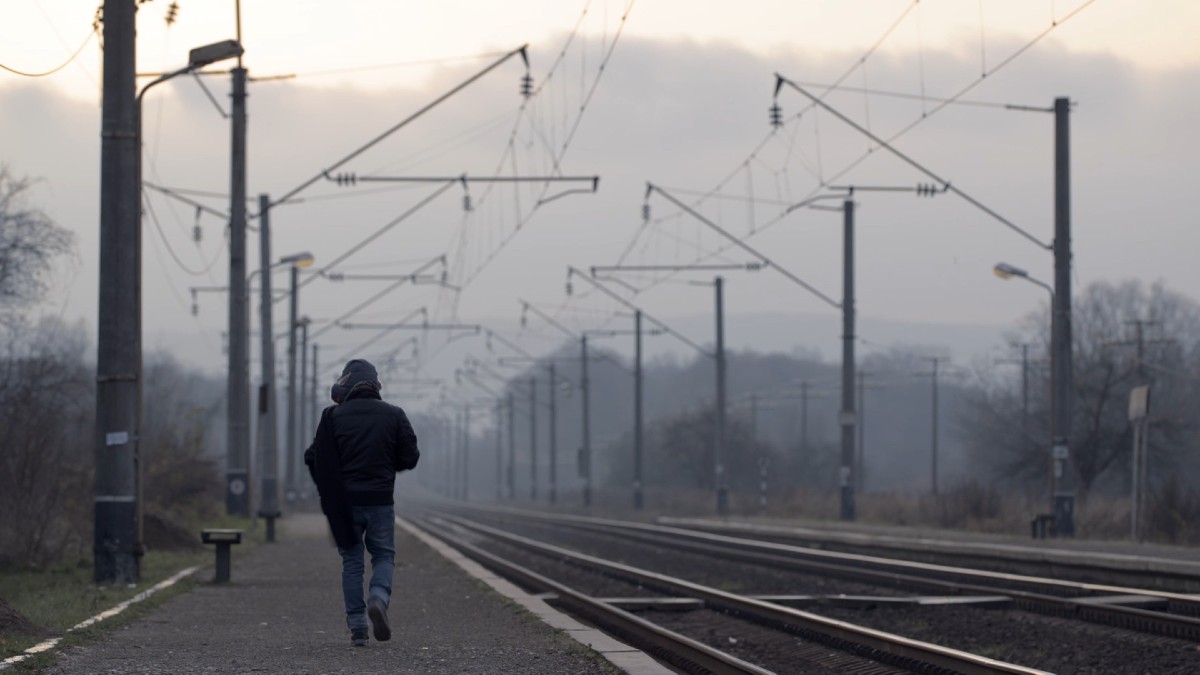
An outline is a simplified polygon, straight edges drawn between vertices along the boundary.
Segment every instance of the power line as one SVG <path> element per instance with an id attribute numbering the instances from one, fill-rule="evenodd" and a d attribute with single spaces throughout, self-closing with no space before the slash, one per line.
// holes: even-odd
<path id="1" fill-rule="evenodd" d="M 52 75 L 58 72 L 73 62 L 90 42 L 96 33 L 95 27 L 88 34 L 80 45 L 68 58 L 68 59 L 56 67 L 50 70 L 42 72 L 29 72 L 16 69 L 0 63 L 0 68 L 11 73 L 21 76 L 37 78 Z"/>
<path id="2" fill-rule="evenodd" d="M 317 70 L 287 74 L 288 79 L 311 77 L 319 77 L 342 74 L 431 65 L 437 65 L 457 62 L 481 60 L 487 58 L 494 58 L 505 54 L 505 52 L 494 51 L 468 55 L 462 55 L 377 64 Z"/>

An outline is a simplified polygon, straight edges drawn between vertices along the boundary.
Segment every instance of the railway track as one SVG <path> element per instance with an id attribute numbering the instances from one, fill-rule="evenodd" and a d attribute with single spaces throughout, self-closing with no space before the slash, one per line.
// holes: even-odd
<path id="1" fill-rule="evenodd" d="M 1165 637 L 1200 642 L 1200 597 L 1163 591 L 1069 581 L 815 549 L 659 525 L 576 516 L 493 508 L 485 512 L 489 514 L 607 534 L 619 533 L 622 538 L 740 562 L 746 562 L 791 571 L 908 590 L 948 595 L 1005 596 L 1019 609 L 1050 616 L 1079 620 Z"/>
<path id="2" fill-rule="evenodd" d="M 837 671 L 871 673 L 917 672 L 922 673 L 1033 674 L 1041 671 L 816 615 L 811 613 L 548 544 L 449 513 L 432 512 L 417 521 L 417 525 L 500 574 L 534 589 L 555 594 L 555 601 L 573 613 L 633 643 L 686 672 L 741 673 L 762 673 L 770 671 L 657 625 L 614 606 L 580 592 L 468 541 L 467 537 L 481 537 L 541 555 L 569 561 L 573 565 L 670 595 L 697 599 L 713 610 L 798 637 L 819 649 L 808 648 L 810 655 L 826 658 L 824 666 Z"/>

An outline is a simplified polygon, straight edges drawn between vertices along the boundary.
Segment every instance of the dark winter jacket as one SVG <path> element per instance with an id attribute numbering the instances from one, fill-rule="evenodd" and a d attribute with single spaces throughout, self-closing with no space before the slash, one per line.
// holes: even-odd
<path id="1" fill-rule="evenodd" d="M 393 493 L 396 473 L 412 469 L 418 464 L 419 452 L 416 436 L 405 413 L 401 408 L 382 401 L 379 394 L 369 389 L 359 389 L 350 393 L 341 405 L 331 407 L 326 415 L 322 415 L 322 424 L 331 424 L 338 459 L 340 482 L 351 505 L 389 505 L 393 503 Z M 315 468 L 316 442 L 305 453 L 305 462 L 312 472 Z"/>
<path id="2" fill-rule="evenodd" d="M 393 503 L 395 473 L 415 468 L 420 457 L 416 436 L 404 410 L 380 400 L 380 387 L 373 367 L 366 361 L 356 360 L 350 362 L 330 395 L 341 404 L 324 409 L 312 445 L 304 452 L 304 459 L 320 494 L 322 509 L 329 521 L 332 534 L 339 547 L 348 548 L 357 544 L 350 513 L 350 506 L 389 505 Z"/>

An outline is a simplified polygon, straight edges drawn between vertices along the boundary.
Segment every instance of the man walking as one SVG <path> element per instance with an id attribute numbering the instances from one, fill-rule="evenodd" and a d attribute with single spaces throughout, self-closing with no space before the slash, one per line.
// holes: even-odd
<path id="1" fill-rule="evenodd" d="M 319 492 L 322 509 L 327 518 L 343 564 L 342 582 L 347 623 L 353 646 L 366 646 L 368 638 L 368 616 L 376 641 L 388 641 L 391 634 L 387 613 L 390 598 L 394 566 L 394 486 L 396 472 L 413 469 L 418 464 L 419 454 L 416 436 L 404 410 L 383 401 L 376 369 L 367 360 L 355 359 L 347 363 L 341 376 L 331 388 L 331 398 L 337 404 L 323 410 L 313 443 L 303 454 Z M 364 546 L 371 556 L 372 569 L 367 602 L 363 600 Z"/>

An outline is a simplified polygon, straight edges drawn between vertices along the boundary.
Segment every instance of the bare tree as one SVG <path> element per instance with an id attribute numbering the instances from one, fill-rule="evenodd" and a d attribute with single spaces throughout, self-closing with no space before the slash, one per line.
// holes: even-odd
<path id="1" fill-rule="evenodd" d="M 1132 439 L 1127 410 L 1130 389 L 1140 384 L 1152 385 L 1151 447 L 1153 463 L 1160 476 L 1185 468 L 1200 436 L 1195 410 L 1200 403 L 1200 332 L 1200 305 L 1158 283 L 1148 288 L 1134 280 L 1117 284 L 1097 283 L 1086 287 L 1074 303 L 1074 408 L 1071 444 L 1082 497 L 1098 486 L 1108 485 L 1123 493 L 1128 474 Z M 999 378 L 991 367 L 981 370 L 979 386 L 972 392 L 961 426 L 977 456 L 989 458 L 1002 477 L 1036 486 L 1048 474 L 1049 368 L 1042 362 L 1030 368 L 1030 391 L 1027 421 L 1022 424 L 1020 378 Z M 1048 312 L 1042 311 L 1028 317 L 1023 333 L 1014 342 L 1048 343 Z M 1139 322 L 1141 330 L 1140 354 L 1137 336 Z"/>
<path id="2" fill-rule="evenodd" d="M 10 315 L 38 301 L 48 291 L 54 260 L 60 256 L 69 253 L 73 246 L 73 234 L 59 226 L 42 210 L 29 205 L 27 194 L 33 183 L 30 179 L 15 177 L 7 166 L 0 165 L 0 315 Z"/>

